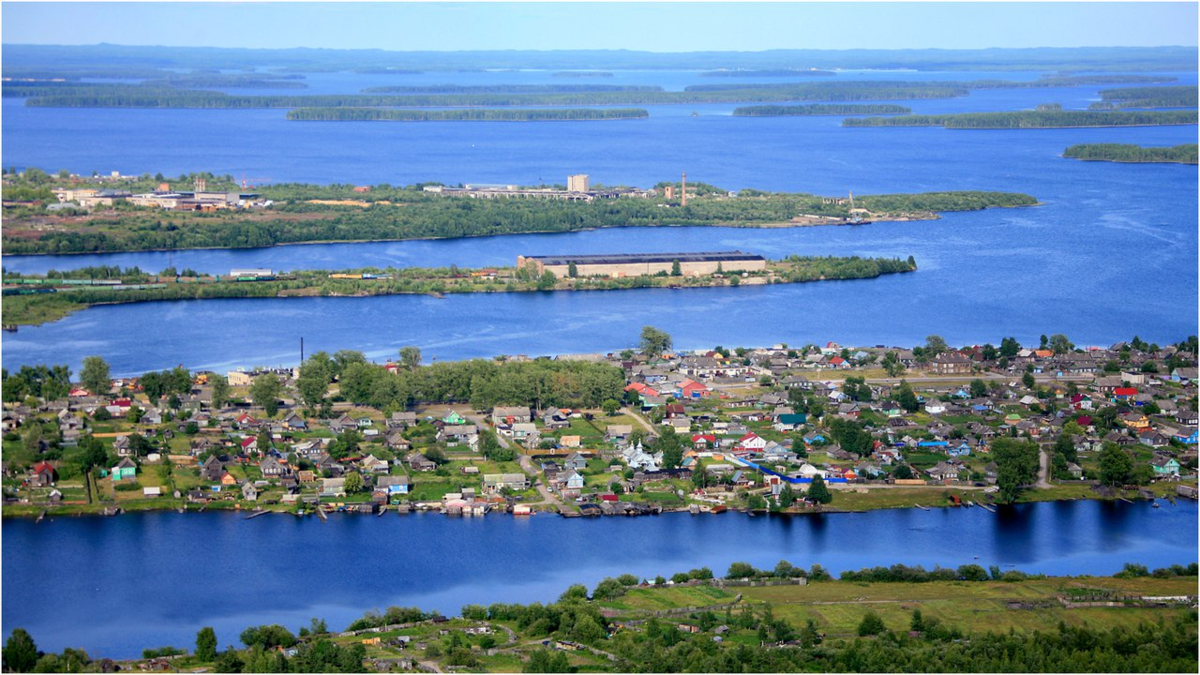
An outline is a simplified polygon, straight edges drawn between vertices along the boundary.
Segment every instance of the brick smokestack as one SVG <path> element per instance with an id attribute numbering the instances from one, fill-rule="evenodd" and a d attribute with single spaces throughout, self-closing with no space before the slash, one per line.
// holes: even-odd
<path id="1" fill-rule="evenodd" d="M 687 203 L 686 180 L 686 172 L 682 172 L 681 193 L 681 206 L 686 207 Z"/>

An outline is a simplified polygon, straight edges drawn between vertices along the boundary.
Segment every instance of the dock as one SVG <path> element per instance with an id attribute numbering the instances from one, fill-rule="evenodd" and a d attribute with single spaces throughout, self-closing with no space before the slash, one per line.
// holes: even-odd
<path id="1" fill-rule="evenodd" d="M 387 504 L 383 504 L 377 514 L 377 517 L 380 517 L 384 515 L 387 510 L 388 506 Z"/>
<path id="2" fill-rule="evenodd" d="M 36 524 L 38 524 L 43 521 L 43 520 L 46 516 L 48 512 L 47 510 L 43 510 L 40 515 L 36 518 L 35 523 Z"/>
<path id="3" fill-rule="evenodd" d="M 996 510 L 992 507 L 988 505 L 980 503 L 977 505 L 986 510 L 993 513 L 996 513 Z"/>
<path id="4" fill-rule="evenodd" d="M 925 511 L 929 511 L 930 509 L 919 504 L 915 504 L 914 506 Z"/>
<path id="5" fill-rule="evenodd" d="M 321 521 L 323 523 L 327 521 L 327 516 L 324 510 L 318 506 L 315 511 L 318 517 Z"/>
<path id="6" fill-rule="evenodd" d="M 247 520 L 252 519 L 258 517 L 267 513 L 269 513 L 269 511 L 263 509 L 259 509 L 244 517 Z"/>

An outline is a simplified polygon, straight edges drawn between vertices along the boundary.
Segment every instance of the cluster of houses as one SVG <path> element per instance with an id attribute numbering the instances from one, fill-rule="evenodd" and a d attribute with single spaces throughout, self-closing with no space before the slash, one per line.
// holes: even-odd
<path id="1" fill-rule="evenodd" d="M 481 515 L 497 509 L 525 513 L 542 488 L 564 501 L 617 502 L 624 491 L 677 491 L 698 472 L 694 497 L 727 499 L 744 489 L 778 494 L 784 483 L 822 478 L 834 482 L 995 482 L 997 469 L 987 456 L 993 439 L 1018 435 L 1050 446 L 1067 432 L 1078 457 L 1059 478 L 1089 478 L 1088 460 L 1107 442 L 1126 448 L 1149 463 L 1156 479 L 1195 475 L 1197 439 L 1196 376 L 1195 357 L 1168 348 L 1152 354 L 1117 347 L 1092 353 L 1057 355 L 1045 350 L 1023 350 L 1003 363 L 982 360 L 978 349 L 949 352 L 920 365 L 911 354 L 895 349 L 895 358 L 931 374 L 986 378 L 988 383 L 920 386 L 907 410 L 898 401 L 898 385 L 853 383 L 824 372 L 877 370 L 883 349 L 847 350 L 831 343 L 827 347 L 795 350 L 782 346 L 729 353 L 724 350 L 649 358 L 631 354 L 603 356 L 626 371 L 625 403 L 639 419 L 610 419 L 598 411 L 499 405 L 484 419 L 465 410 L 381 412 L 344 406 L 332 419 L 308 418 L 286 400 L 283 412 L 271 420 L 247 405 L 214 410 L 203 373 L 176 407 L 146 398 L 135 379 L 116 380 L 110 393 L 98 397 L 77 387 L 63 400 L 5 404 L 2 423 L 7 439 L 21 438 L 31 423 L 54 429 L 37 442 L 37 454 L 78 445 L 86 433 L 111 443 L 111 461 L 102 471 L 114 486 L 137 483 L 142 489 L 120 491 L 141 498 L 173 497 L 195 503 L 225 500 L 376 511 L 386 505 L 428 502 L 448 513 Z M 60 461 L 51 453 L 20 467 L 4 462 L 5 500 L 73 501 L 58 484 Z M 483 434 L 492 433 L 532 460 L 521 471 L 497 472 L 482 460 Z M 861 422 L 869 441 L 844 449 L 834 432 L 835 419 Z M 680 458 L 670 462 L 654 437 L 674 432 L 684 447 Z M 171 481 L 145 479 L 155 464 L 186 469 Z M 248 386 L 259 373 L 229 373 L 233 386 Z M 582 418 L 602 435 L 573 433 L 573 421 Z M 1031 388 L 1020 381 L 1025 373 L 1050 373 Z M 95 433 L 99 415 L 106 419 L 111 433 Z M 342 442 L 348 431 L 359 441 L 349 448 Z M 425 483 L 439 483 L 441 491 L 420 490 Z M 1074 371 L 1090 364 L 1099 369 L 1087 374 Z M 295 372 L 278 371 L 292 382 Z M 1112 360 L 1122 367 L 1110 375 Z"/>

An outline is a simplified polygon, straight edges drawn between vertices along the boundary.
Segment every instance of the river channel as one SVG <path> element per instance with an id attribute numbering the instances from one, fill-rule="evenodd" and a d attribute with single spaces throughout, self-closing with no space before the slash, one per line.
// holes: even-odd
<path id="1" fill-rule="evenodd" d="M 773 516 L 667 514 L 637 518 L 564 519 L 558 516 L 455 518 L 432 514 L 370 516 L 332 515 L 324 525 L 314 517 L 271 515 L 248 520 L 236 513 L 146 513 L 111 517 L 57 517 L 36 524 L 27 518 L 3 520 L 4 628 L 27 628 L 43 650 L 81 647 L 94 657 L 134 657 L 145 647 L 191 646 L 200 626 L 214 625 L 222 647 L 235 643 L 242 628 L 276 622 L 295 630 L 316 615 L 338 631 L 369 609 L 412 605 L 454 616 L 465 603 L 551 602 L 573 582 L 593 586 L 604 577 L 628 573 L 651 578 L 707 565 L 719 576 L 736 560 L 771 568 L 781 559 L 806 568 L 818 563 L 832 572 L 897 563 L 954 567 L 969 563 L 1057 575 L 1112 575 L 1127 561 L 1157 567 L 1196 561 L 1198 510 L 1193 501 L 1153 508 L 1147 503 L 1075 501 L 1020 505 L 989 512 L 982 509 L 886 510 L 852 514 Z"/>

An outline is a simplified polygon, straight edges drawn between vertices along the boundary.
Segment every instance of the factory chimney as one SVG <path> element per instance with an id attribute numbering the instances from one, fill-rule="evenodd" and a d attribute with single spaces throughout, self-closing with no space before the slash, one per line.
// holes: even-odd
<path id="1" fill-rule="evenodd" d="M 686 172 L 682 172 L 681 191 L 681 206 L 686 207 L 687 203 L 686 180 Z"/>

